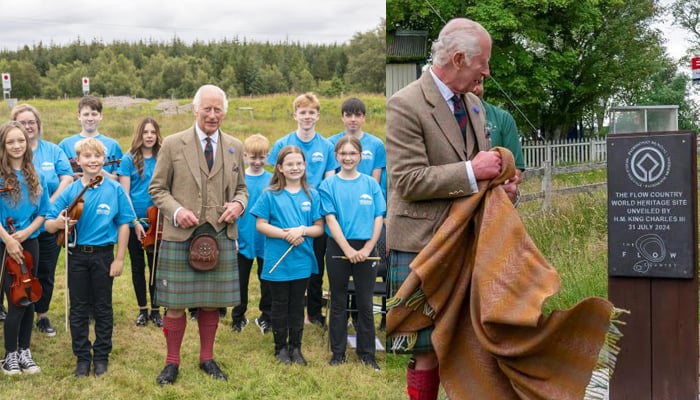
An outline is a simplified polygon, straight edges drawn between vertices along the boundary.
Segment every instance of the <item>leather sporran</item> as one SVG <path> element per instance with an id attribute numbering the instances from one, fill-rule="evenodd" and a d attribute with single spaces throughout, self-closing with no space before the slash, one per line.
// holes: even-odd
<path id="1" fill-rule="evenodd" d="M 201 271 L 208 271 L 213 269 L 217 266 L 219 251 L 218 244 L 215 236 L 207 233 L 202 233 L 195 236 L 191 241 L 189 249 L 189 263 L 192 268 Z"/>

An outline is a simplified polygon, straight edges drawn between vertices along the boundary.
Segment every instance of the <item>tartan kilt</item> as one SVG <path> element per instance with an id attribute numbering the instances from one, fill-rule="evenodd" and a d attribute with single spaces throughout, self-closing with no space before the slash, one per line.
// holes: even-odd
<path id="1" fill-rule="evenodd" d="M 399 289 L 401 285 L 411 272 L 409 265 L 416 257 L 417 253 L 402 252 L 391 250 L 388 259 L 389 264 L 388 273 L 389 297 L 393 297 Z M 434 352 L 431 339 L 431 335 L 433 331 L 433 326 L 423 329 L 417 332 L 418 336 L 415 344 L 412 349 L 397 349 L 394 353 L 403 354 L 410 354 L 417 353 Z M 390 336 L 386 340 L 387 350 L 393 347 Z"/>
<path id="2" fill-rule="evenodd" d="M 213 269 L 205 272 L 193 269 L 188 262 L 191 238 L 183 242 L 178 242 L 162 240 L 158 253 L 158 264 L 156 269 L 155 292 L 155 304 L 168 308 L 178 309 L 193 308 L 209 308 L 232 307 L 240 304 L 240 287 L 237 256 L 235 248 L 235 241 L 228 239 L 225 234 L 216 236 L 219 249 L 218 265 Z"/>

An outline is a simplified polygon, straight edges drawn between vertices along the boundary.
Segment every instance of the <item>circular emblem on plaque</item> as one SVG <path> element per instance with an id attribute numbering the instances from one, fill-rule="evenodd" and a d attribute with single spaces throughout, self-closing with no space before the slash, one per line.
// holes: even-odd
<path id="1" fill-rule="evenodd" d="M 636 144 L 629 150 L 625 163 L 626 172 L 630 180 L 638 186 L 645 188 L 652 188 L 657 186 L 664 182 L 669 175 L 671 164 L 671 159 L 666 149 L 660 144 L 651 140 L 647 140 Z"/>

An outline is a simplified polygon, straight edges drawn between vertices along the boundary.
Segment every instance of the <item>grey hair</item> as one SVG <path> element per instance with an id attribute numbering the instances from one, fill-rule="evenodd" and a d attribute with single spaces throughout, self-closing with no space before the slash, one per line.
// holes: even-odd
<path id="1" fill-rule="evenodd" d="M 228 101 L 226 93 L 222 89 L 217 86 L 213 85 L 202 85 L 197 91 L 195 95 L 192 103 L 195 110 L 196 110 L 200 107 L 202 94 L 205 91 L 214 91 L 218 93 L 222 96 L 223 100 L 224 112 L 227 112 L 228 108 Z"/>
<path id="2" fill-rule="evenodd" d="M 440 32 L 438 38 L 433 42 L 431 52 L 434 65 L 441 67 L 446 66 L 450 61 L 452 55 L 457 52 L 463 52 L 468 66 L 471 62 L 471 59 L 481 53 L 481 45 L 480 40 L 482 35 L 487 37 L 490 43 L 491 37 L 484 27 L 477 22 L 464 18 L 457 18 L 449 21 Z"/>

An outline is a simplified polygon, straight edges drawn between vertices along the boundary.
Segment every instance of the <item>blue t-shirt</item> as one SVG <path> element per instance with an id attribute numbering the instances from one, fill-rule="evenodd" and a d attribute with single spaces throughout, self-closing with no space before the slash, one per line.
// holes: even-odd
<path id="1" fill-rule="evenodd" d="M 135 211 L 138 218 L 145 218 L 147 210 L 153 203 L 148 191 L 148 187 L 150 183 L 156 163 L 156 159 L 152 157 L 143 159 L 144 165 L 143 172 L 143 176 L 140 175 L 136 167 L 133 163 L 132 155 L 128 153 L 123 156 L 117 173 L 121 176 L 126 176 L 130 177 L 130 197 Z"/>
<path id="2" fill-rule="evenodd" d="M 66 155 L 56 144 L 42 140 L 38 140 L 38 145 L 37 149 L 33 151 L 33 163 L 38 173 L 42 176 L 47 187 L 49 197 L 54 194 L 59 185 L 60 181 L 59 176 L 64 175 L 73 176 L 73 171 Z"/>
<path id="3" fill-rule="evenodd" d="M 0 212 L 1 222 L 6 229 L 8 229 L 6 222 L 8 217 L 13 218 L 13 225 L 17 231 L 27 228 L 33 222 L 36 217 L 46 216 L 50 206 L 48 190 L 44 182 L 40 175 L 42 191 L 35 204 L 31 202 L 27 183 L 20 171 L 16 171 L 18 178 L 21 191 L 21 196 L 17 204 L 12 204 L 8 194 L 3 193 L 0 197 Z M 42 229 L 36 229 L 27 239 L 37 238 Z M 5 185 L 0 179 L 0 187 Z"/>
<path id="4" fill-rule="evenodd" d="M 122 186 L 114 180 L 104 178 L 99 186 L 88 189 L 84 194 L 84 202 L 82 214 L 75 226 L 74 234 L 77 234 L 77 245 L 103 246 L 117 243 L 118 231 L 119 226 L 128 223 L 136 218 L 131 205 Z M 84 188 L 82 180 L 77 180 L 59 195 L 47 215 L 46 219 L 56 219 L 60 212 L 69 206 Z"/>
<path id="5" fill-rule="evenodd" d="M 379 216 L 384 216 L 386 212 L 386 204 L 380 186 L 374 178 L 361 173 L 357 178 L 350 180 L 343 179 L 336 174 L 323 181 L 319 189 L 321 200 L 321 214 L 325 216 L 331 214 L 335 216 L 346 239 L 351 240 L 369 240 L 372 236 L 374 225 L 374 219 Z M 333 237 L 326 224 L 325 228 L 328 235 Z"/>
<path id="6" fill-rule="evenodd" d="M 293 145 L 299 147 L 304 154 L 306 161 L 306 174 L 308 183 L 315 188 L 318 188 L 326 172 L 335 170 L 338 166 L 334 154 L 334 146 L 317 132 L 309 142 L 304 142 L 299 139 L 296 131 L 294 131 L 276 141 L 271 150 L 268 156 L 267 162 L 272 165 L 276 165 L 278 155 L 282 148 L 288 145 Z"/>
<path id="7" fill-rule="evenodd" d="M 247 212 L 237 221 L 239 250 L 240 254 L 249 259 L 253 259 L 257 257 L 264 258 L 264 246 L 265 236 L 256 231 L 256 217 L 249 212 Z M 270 180 L 273 174 L 267 171 L 263 171 L 262 175 L 254 176 L 246 174 L 245 180 L 249 195 L 248 204 L 254 205 L 265 188 L 269 186 Z"/>
<path id="8" fill-rule="evenodd" d="M 312 226 L 314 221 L 321 219 L 320 210 L 320 198 L 318 192 L 311 187 L 311 199 L 303 189 L 295 193 L 291 193 L 286 190 L 275 192 L 268 190 L 263 191 L 259 199 L 249 212 L 256 217 L 267 220 L 271 225 L 281 228 L 293 228 L 301 226 Z M 301 245 L 294 247 L 280 263 L 273 273 L 269 272 L 291 245 L 285 239 L 265 237 L 264 268 L 261 275 L 261 279 L 272 281 L 288 281 L 310 277 L 311 273 L 318 273 L 318 268 L 313 249 L 313 238 L 307 236 Z"/>
<path id="9" fill-rule="evenodd" d="M 99 134 L 94 137 L 103 143 L 105 147 L 105 164 L 111 161 L 121 160 L 123 154 L 118 142 L 115 140 L 102 134 Z M 79 133 L 62 140 L 59 144 L 59 146 L 69 159 L 75 159 L 76 155 L 75 146 L 77 142 L 85 138 Z M 109 173 L 113 173 L 117 171 L 117 163 L 109 165 L 105 165 L 104 169 Z"/>
<path id="10" fill-rule="evenodd" d="M 386 152 L 384 143 L 378 138 L 364 131 L 360 141 L 362 148 L 362 158 L 357 168 L 360 173 L 372 176 L 373 169 L 386 169 Z M 327 138 L 332 143 L 334 148 L 340 138 L 346 135 L 344 131 Z M 340 166 L 335 170 L 339 173 Z"/>

